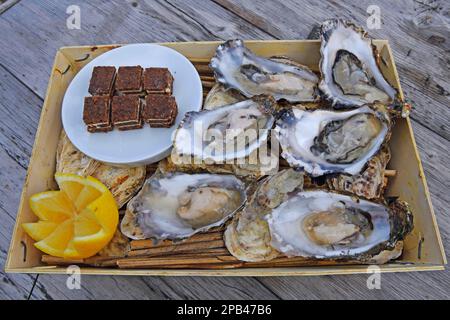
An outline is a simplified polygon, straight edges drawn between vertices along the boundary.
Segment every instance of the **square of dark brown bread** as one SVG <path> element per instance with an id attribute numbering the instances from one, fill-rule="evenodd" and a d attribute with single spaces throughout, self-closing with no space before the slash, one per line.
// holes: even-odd
<path id="1" fill-rule="evenodd" d="M 92 125 L 96 126 L 101 125 L 110 125 L 110 96 L 94 96 L 92 97 L 85 97 L 84 102 L 83 116 L 83 120 L 86 125 Z"/>
<path id="2" fill-rule="evenodd" d="M 140 66 L 123 66 L 118 68 L 117 78 L 115 82 L 115 90 L 121 92 L 138 92 L 142 90 L 142 78 L 143 68 Z"/>
<path id="3" fill-rule="evenodd" d="M 155 93 L 170 94 L 172 93 L 173 79 L 172 75 L 167 68 L 146 68 L 144 71 L 143 82 L 143 86 L 144 90 L 148 93 Z"/>
<path id="4" fill-rule="evenodd" d="M 140 119 L 140 115 L 141 103 L 140 99 L 138 95 L 124 95 L 122 96 L 114 96 L 112 100 L 112 104 L 111 111 L 112 122 L 115 126 L 118 125 L 125 125 L 138 123 Z"/>
<path id="5" fill-rule="evenodd" d="M 93 68 L 92 75 L 90 81 L 88 92 L 93 96 L 98 95 L 111 95 L 113 90 L 114 81 L 116 76 L 116 68 L 112 66 L 97 66 Z"/>
<path id="6" fill-rule="evenodd" d="M 164 122 L 170 121 L 177 112 L 177 106 L 176 101 L 174 97 L 162 94 L 152 94 L 147 96 L 145 105 L 142 111 L 142 117 L 145 121 L 160 120 Z"/>

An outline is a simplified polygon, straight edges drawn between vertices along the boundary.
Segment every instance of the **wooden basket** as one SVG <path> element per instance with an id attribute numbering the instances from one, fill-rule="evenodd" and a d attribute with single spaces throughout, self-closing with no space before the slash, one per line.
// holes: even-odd
<path id="1" fill-rule="evenodd" d="M 23 273 L 66 273 L 65 267 L 44 265 L 41 261 L 42 253 L 33 246 L 33 240 L 26 235 L 21 227 L 22 223 L 35 221 L 36 218 L 30 209 L 28 199 L 35 193 L 57 187 L 54 180 L 55 154 L 61 128 L 61 104 L 67 87 L 78 71 L 95 57 L 120 45 L 64 47 L 57 52 L 51 75 L 32 154 L 19 206 L 14 230 L 5 268 L 6 272 Z M 379 267 L 381 272 L 443 270 L 446 260 L 421 163 L 415 142 L 409 118 L 397 120 L 390 144 L 392 155 L 389 168 L 397 171 L 397 175 L 390 179 L 387 194 L 398 196 L 410 204 L 414 213 L 415 230 L 405 239 L 405 246 L 402 258 Z M 298 275 L 322 275 L 367 273 L 367 265 L 326 265 L 324 266 L 297 266 L 224 269 L 206 270 L 188 268 L 184 269 L 121 269 L 81 267 L 81 274 L 136 275 L 167 275 L 186 276 L 190 275 L 211 276 L 275 276 Z M 313 71 L 318 71 L 320 42 L 316 40 L 282 40 L 280 41 L 246 41 L 246 45 L 257 54 L 265 56 L 284 55 L 310 67 Z M 178 51 L 193 61 L 207 61 L 212 57 L 219 42 L 186 42 L 182 43 L 166 43 L 162 44 Z M 374 43 L 380 52 L 382 61 L 381 68 L 387 80 L 401 91 L 398 76 L 388 42 L 384 40 L 375 40 Z"/>

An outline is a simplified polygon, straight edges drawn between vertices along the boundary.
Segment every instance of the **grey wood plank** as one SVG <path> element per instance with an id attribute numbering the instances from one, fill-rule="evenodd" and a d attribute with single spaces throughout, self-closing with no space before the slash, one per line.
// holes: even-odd
<path id="1" fill-rule="evenodd" d="M 136 300 L 137 299 L 149 300 L 158 299 L 172 299 L 177 297 L 177 293 L 168 286 L 160 278 L 154 278 L 150 281 L 144 281 L 142 277 L 122 277 L 118 276 L 114 277 L 104 276 L 82 276 L 80 280 L 81 289 L 69 289 L 66 284 L 67 276 L 40 275 L 31 296 L 31 300 L 38 299 L 52 300 L 73 299 L 87 300 L 100 299 L 104 300 L 111 299 Z"/>
<path id="2" fill-rule="evenodd" d="M 20 191 L 22 187 L 22 183 L 26 173 L 24 168 L 20 165 L 0 146 L 0 220 L 1 218 L 0 228 L 0 299 L 27 299 L 33 285 L 36 275 L 29 275 L 7 274 L 4 272 L 4 268 L 13 228 L 14 227 L 17 205 L 19 201 Z"/>
<path id="3" fill-rule="evenodd" d="M 388 39 L 392 48 L 399 73 L 402 87 L 407 98 L 411 100 L 414 110 L 411 117 L 446 138 L 450 138 L 448 119 L 450 112 L 448 106 L 450 102 L 450 85 L 448 81 L 450 73 L 450 62 L 448 58 L 450 33 L 450 19 L 448 15 L 449 5 L 448 1 L 415 1 L 409 0 L 395 1 L 383 0 L 345 1 L 297 1 L 293 0 L 279 1 L 267 1 L 261 0 L 249 1 L 227 0 L 213 0 L 259 28 L 280 39 L 303 39 L 307 37 L 312 26 L 330 17 L 336 17 L 350 19 L 365 27 L 369 15 L 366 11 L 369 5 L 378 5 L 381 11 L 382 27 L 378 30 L 368 30 L 370 35 L 375 38 Z M 433 25 L 427 26 L 431 21 Z"/>
<path id="4" fill-rule="evenodd" d="M 67 30 L 66 25 L 66 8 L 74 3 L 70 0 L 56 1 L 45 0 L 39 1 L 23 0 L 0 17 L 0 42 L 9 44 L 0 48 L 0 62 L 40 96 L 44 97 L 50 71 L 56 51 L 62 46 L 93 45 L 117 43 L 161 42 L 172 41 L 217 40 L 237 37 L 266 39 L 269 35 L 254 28 L 250 24 L 210 1 L 135 1 L 100 1 L 79 3 L 81 14 L 81 30 Z M 13 36 L 15 41 L 9 41 Z"/>
<path id="5" fill-rule="evenodd" d="M 106 276 L 82 276 L 81 281 L 81 290 L 69 290 L 66 285 L 67 276 L 40 275 L 30 299 L 122 299 L 126 300 L 143 299 L 237 299 L 247 300 L 254 299 L 277 299 L 275 295 L 253 278 L 236 278 L 162 277 L 144 277 L 116 276 L 112 277 Z"/>
<path id="6" fill-rule="evenodd" d="M 0 95 L 2 98 L 0 102 L 1 111 L 0 140 L 0 147 L 17 162 L 24 168 L 27 168 L 33 145 L 35 133 L 37 128 L 43 100 L 25 87 L 10 73 L 6 69 L 0 65 Z"/>
<path id="7" fill-rule="evenodd" d="M 0 216 L 1 220 L 0 227 L 0 299 L 27 299 L 33 285 L 36 275 L 5 274 L 4 269 L 12 233 L 15 222 L 16 212 L 23 183 L 26 173 L 26 168 L 36 127 L 36 119 L 39 115 L 41 100 L 30 92 L 2 67 L 0 67 Z M 24 117 L 16 108 L 21 105 L 28 107 L 29 113 Z"/>

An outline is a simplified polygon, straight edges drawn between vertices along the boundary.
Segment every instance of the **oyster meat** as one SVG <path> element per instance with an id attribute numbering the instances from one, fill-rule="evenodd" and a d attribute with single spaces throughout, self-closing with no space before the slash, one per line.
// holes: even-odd
<path id="1" fill-rule="evenodd" d="M 307 259 L 322 259 L 331 261 L 342 260 L 358 263 L 372 263 L 381 264 L 398 257 L 402 251 L 404 238 L 413 229 L 413 218 L 407 203 L 397 200 L 393 201 L 388 205 L 384 203 L 376 203 L 324 189 L 304 189 L 303 174 L 292 169 L 287 169 L 265 179 L 256 186 L 256 190 L 243 209 L 236 214 L 224 233 L 225 244 L 232 255 L 242 261 L 267 261 L 281 255 L 303 257 Z"/>
<path id="2" fill-rule="evenodd" d="M 398 91 L 388 83 L 379 69 L 376 56 L 376 49 L 372 44 L 372 40 L 366 36 L 366 32 L 360 28 L 349 22 L 338 19 L 331 19 L 325 21 L 321 26 L 321 54 L 320 69 L 322 76 L 319 86 L 319 88 L 327 99 L 331 100 L 335 107 L 354 108 L 368 103 L 381 102 L 379 103 L 390 104 L 397 100 L 398 95 Z"/>
<path id="3" fill-rule="evenodd" d="M 313 176 L 317 176 L 335 172 L 343 172 L 353 175 L 359 173 L 368 160 L 377 153 L 383 143 L 388 139 L 390 132 L 390 117 L 384 110 L 382 106 L 364 106 L 357 109 L 346 111 L 315 110 L 311 111 L 295 108 L 286 110 L 277 121 L 275 131 L 282 149 L 281 155 L 292 167 L 301 168 Z"/>
<path id="4" fill-rule="evenodd" d="M 271 97 L 262 96 L 239 102 L 211 110 L 205 110 L 198 112 L 188 112 L 176 131 L 173 140 L 172 160 L 175 164 L 180 163 L 199 163 L 206 161 L 213 163 L 223 163 L 244 158 L 264 144 L 274 123 L 275 102 Z"/>
<path id="5" fill-rule="evenodd" d="M 247 97 L 251 97 L 262 94 L 271 95 L 277 100 L 284 99 L 290 102 L 313 101 L 315 98 L 315 89 L 317 86 L 318 78 L 310 69 L 287 58 L 281 58 L 267 59 L 256 55 L 245 47 L 242 40 L 230 40 L 218 46 L 215 56 L 211 60 L 210 65 L 214 72 L 215 76 L 217 82 L 222 84 L 227 88 L 232 88 L 237 90 Z"/>
<path id="6" fill-rule="evenodd" d="M 244 183 L 233 175 L 196 174 L 189 174 L 177 173 L 164 175 L 159 171 L 149 178 L 140 193 L 128 203 L 126 212 L 121 224 L 121 230 L 123 234 L 132 239 L 142 239 L 151 238 L 159 240 L 166 239 L 179 239 L 188 237 L 194 234 L 222 224 L 246 203 L 246 187 Z"/>

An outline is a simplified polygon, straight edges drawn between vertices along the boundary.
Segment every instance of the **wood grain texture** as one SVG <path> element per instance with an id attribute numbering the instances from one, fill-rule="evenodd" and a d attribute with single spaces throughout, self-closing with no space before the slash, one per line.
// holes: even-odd
<path id="1" fill-rule="evenodd" d="M 56 51 L 62 46 L 77 45 L 152 42 L 206 40 L 217 40 L 238 37 L 262 39 L 268 38 L 266 33 L 253 29 L 252 25 L 240 19 L 214 3 L 207 1 L 199 1 L 195 4 L 190 1 L 175 1 L 171 2 L 159 1 L 106 1 L 84 2 L 80 4 L 81 16 L 81 30 L 67 30 L 66 25 L 66 8 L 74 2 L 69 0 L 57 1 L 44 0 L 40 1 L 23 0 L 12 9 L 4 13 L 0 20 L 0 42 L 10 44 L 0 48 L 0 57 L 9 57 L 1 63 L 19 77 L 24 83 L 41 96 L 45 94 L 48 78 Z M 18 36 L 14 42 L 7 41 L 11 33 Z M 137 3 L 136 7 L 131 3 Z"/>
<path id="2" fill-rule="evenodd" d="M 66 25 L 66 9 L 73 1 L 42 1 L 22 0 L 0 16 L 0 42 L 9 44 L 0 46 L 0 189 L 0 215 L 7 222 L 0 225 L 0 265 L 4 265 L 5 253 L 8 247 L 19 196 L 33 142 L 41 105 L 55 53 L 59 47 L 69 45 L 226 39 L 239 37 L 245 39 L 305 39 L 314 24 L 332 16 L 348 18 L 364 25 L 367 17 L 366 9 L 369 4 L 380 5 L 383 24 L 381 30 L 370 30 L 372 36 L 390 40 L 405 94 L 411 99 L 415 108 L 412 115 L 416 138 L 422 158 L 443 240 L 446 247 L 450 243 L 449 192 L 449 132 L 448 128 L 449 108 L 449 43 L 448 30 L 436 23 L 426 29 L 424 15 L 435 21 L 447 21 L 445 1 L 435 1 L 428 7 L 412 1 L 324 1 L 311 3 L 307 1 L 242 1 L 220 0 L 118 1 L 81 2 L 81 30 L 67 30 Z M 274 278 L 110 277 L 90 276 L 82 277 L 82 290 L 68 290 L 65 276 L 40 275 L 32 291 L 34 276 L 0 274 L 6 286 L 0 286 L 0 298 L 26 298 L 30 294 L 32 299 L 106 299 L 110 298 L 127 299 L 227 299 L 290 298 L 294 299 L 395 298 L 449 298 L 450 274 L 446 271 L 427 273 L 387 274 L 382 276 L 382 290 L 367 290 L 365 275 L 300 278 Z"/>
<path id="3" fill-rule="evenodd" d="M 39 115 L 42 100 L 27 89 L 6 70 L 0 66 L 0 170 L 0 215 L 1 219 L 0 228 L 0 299 L 27 299 L 37 275 L 13 275 L 4 273 L 4 266 L 15 220 L 16 212 L 30 154 Z M 21 105 L 25 108 L 17 108 Z"/>

